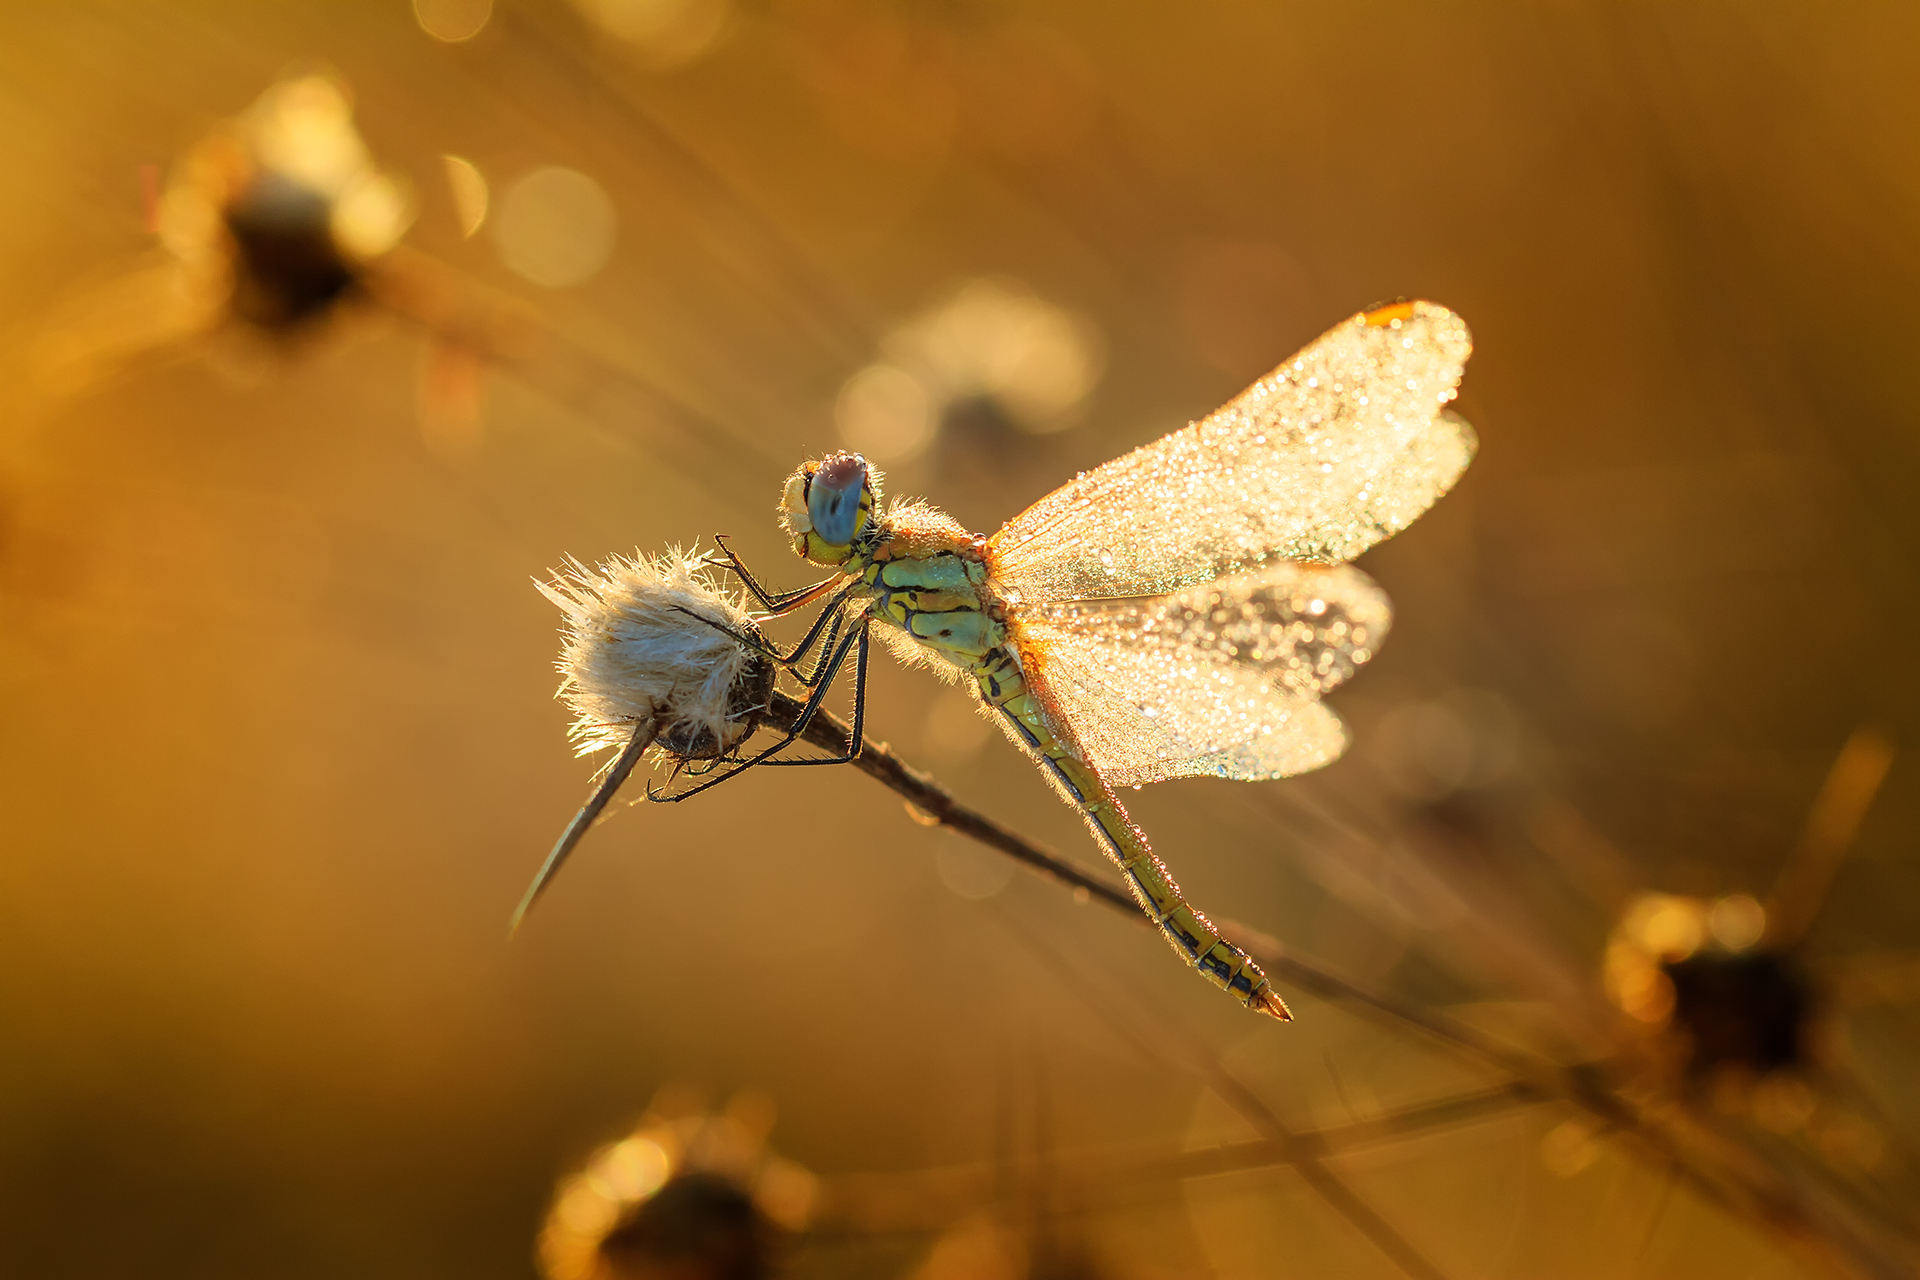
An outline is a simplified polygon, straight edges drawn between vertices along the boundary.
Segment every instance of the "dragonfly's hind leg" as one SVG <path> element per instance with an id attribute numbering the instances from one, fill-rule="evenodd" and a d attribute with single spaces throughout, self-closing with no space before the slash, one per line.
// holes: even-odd
<path id="1" fill-rule="evenodd" d="M 793 724 L 778 741 L 752 756 L 741 760 L 727 771 L 678 793 L 658 792 L 649 784 L 646 798 L 654 802 L 679 802 L 720 784 L 757 765 L 772 764 L 844 763 L 858 757 L 863 740 L 864 691 L 869 647 L 869 620 L 863 617 L 816 670 L 817 682 Z M 818 711 L 833 680 L 856 645 L 860 651 L 856 666 L 856 707 L 855 724 L 848 754 L 843 758 L 796 761 L 779 761 L 771 758 L 798 742 Z"/>
<path id="2" fill-rule="evenodd" d="M 767 760 L 766 764 L 781 766 L 807 766 L 851 763 L 861 756 L 864 745 L 864 717 L 866 705 L 870 634 L 863 620 L 860 631 L 854 682 L 852 720 L 846 752 L 838 756 Z M 813 716 L 810 710 L 797 724 L 795 733 L 802 732 Z"/>

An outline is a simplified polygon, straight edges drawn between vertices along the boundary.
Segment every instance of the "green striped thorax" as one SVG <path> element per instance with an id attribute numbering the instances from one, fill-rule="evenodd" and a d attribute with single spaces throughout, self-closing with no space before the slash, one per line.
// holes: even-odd
<path id="1" fill-rule="evenodd" d="M 860 454 L 836 453 L 820 460 L 806 462 L 787 479 L 780 505 L 783 525 L 793 537 L 795 552 L 812 563 L 839 568 L 883 536 L 877 519 L 879 475 Z"/>

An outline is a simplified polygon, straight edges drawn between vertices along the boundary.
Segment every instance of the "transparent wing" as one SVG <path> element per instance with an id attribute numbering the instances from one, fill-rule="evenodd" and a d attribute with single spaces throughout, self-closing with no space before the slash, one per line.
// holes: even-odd
<path id="1" fill-rule="evenodd" d="M 1050 713 L 1065 723 L 1064 741 L 1077 742 L 1088 760 L 1111 785 L 1132 785 L 1184 776 L 1260 779 L 1289 776 L 1328 764 L 1343 751 L 1347 739 L 1338 718 L 1318 701 L 1376 652 L 1390 625 L 1391 607 L 1378 586 L 1357 568 L 1281 562 L 1172 595 L 1038 604 L 1019 608 L 1010 627 L 1025 669 Z"/>
<path id="2" fill-rule="evenodd" d="M 1436 304 L 1415 302 L 1360 315 L 1339 325 L 1206 419 L 1083 474 L 1012 520 L 990 540 L 995 587 L 1009 604 L 1167 593 L 1275 558 L 1343 562 L 1404 527 L 1449 489 L 1472 457 L 1475 437 L 1465 422 L 1445 412 L 1472 346 L 1464 321 Z"/>

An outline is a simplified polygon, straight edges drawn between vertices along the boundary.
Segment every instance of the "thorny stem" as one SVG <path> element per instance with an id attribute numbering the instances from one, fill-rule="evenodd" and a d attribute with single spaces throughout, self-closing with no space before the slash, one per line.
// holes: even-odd
<path id="1" fill-rule="evenodd" d="M 1600 1122 L 1603 1129 L 1629 1136 L 1705 1200 L 1752 1223 L 1800 1254 L 1812 1253 L 1824 1264 L 1875 1277 L 1908 1276 L 1907 1265 L 1846 1221 L 1808 1202 L 1802 1192 L 1742 1146 L 1730 1144 L 1688 1122 L 1681 1107 L 1646 1106 L 1627 1097 L 1594 1063 L 1569 1067 L 1499 1040 L 1435 1010 L 1363 988 L 1289 953 L 1270 937 L 1228 920 L 1216 920 L 1223 934 L 1274 976 L 1325 1000 L 1344 1003 L 1399 1032 L 1411 1030 L 1509 1074 L 1536 1096 L 1572 1105 Z M 1133 900 L 1117 887 L 959 802 L 932 778 L 895 756 L 886 744 L 869 739 L 854 766 L 902 796 L 920 815 L 1010 856 L 1046 877 L 1072 886 L 1077 901 L 1097 902 L 1138 922 L 1146 922 Z M 845 751 L 850 730 L 846 723 L 821 708 L 806 727 L 801 739 L 837 754 Z M 776 690 L 767 717 L 768 725 L 790 731 L 804 704 Z"/>

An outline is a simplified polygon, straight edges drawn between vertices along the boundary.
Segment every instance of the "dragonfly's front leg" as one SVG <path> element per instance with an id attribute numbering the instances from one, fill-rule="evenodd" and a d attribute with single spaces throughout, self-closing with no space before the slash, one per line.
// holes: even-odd
<path id="1" fill-rule="evenodd" d="M 727 544 L 725 535 L 715 534 L 714 539 L 723 559 L 708 558 L 707 562 L 715 567 L 728 569 L 737 576 L 757 604 L 771 616 L 779 616 L 804 606 L 824 595 L 841 576 L 835 575 L 815 584 L 786 593 L 769 593 L 745 566 L 738 556 Z"/>
<path id="2" fill-rule="evenodd" d="M 789 676 L 803 688 L 812 689 L 821 683 L 823 678 L 832 679 L 827 673 L 827 659 L 835 650 L 839 642 L 843 627 L 851 617 L 860 617 L 862 621 L 854 625 L 864 625 L 867 615 L 851 606 L 842 606 L 820 647 L 820 656 L 811 673 L 804 674 L 799 671 L 797 664 L 789 668 Z"/>
<path id="3" fill-rule="evenodd" d="M 837 634 L 838 620 L 844 616 L 846 601 L 861 584 L 856 580 L 846 584 L 821 613 L 804 637 L 788 652 L 784 653 L 760 637 L 747 635 L 729 626 L 683 606 L 672 606 L 677 610 L 724 633 L 744 647 L 762 655 L 783 668 L 791 669 L 818 643 L 831 622 Z M 829 639 L 826 648 L 831 649 L 833 641 Z"/>

